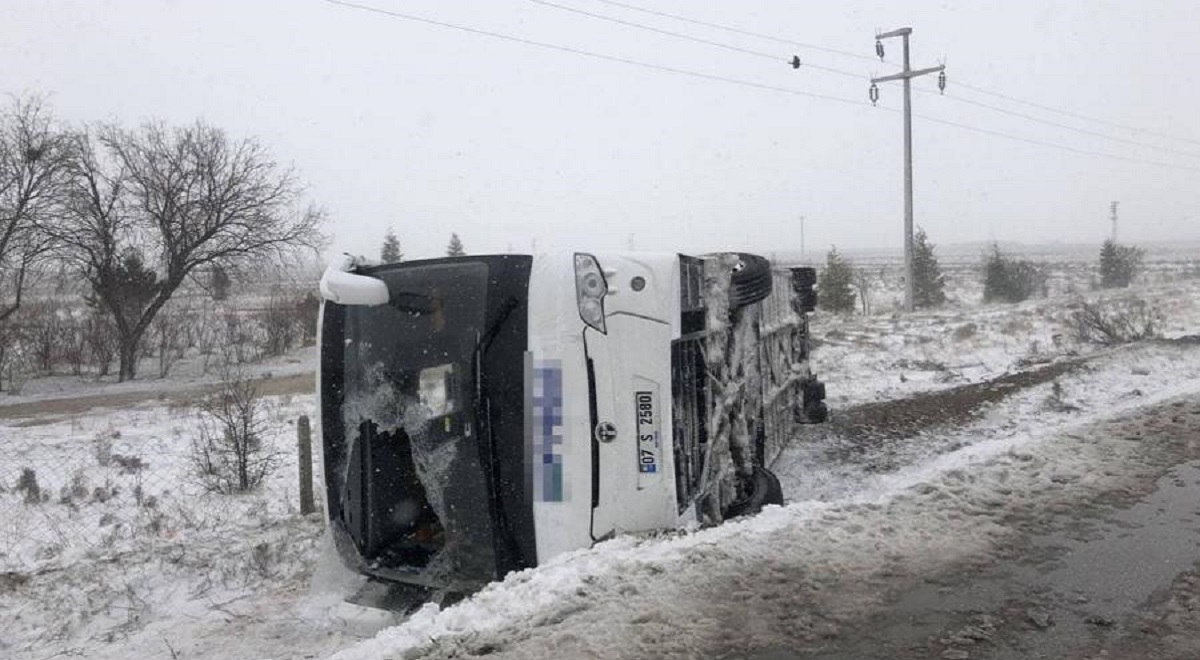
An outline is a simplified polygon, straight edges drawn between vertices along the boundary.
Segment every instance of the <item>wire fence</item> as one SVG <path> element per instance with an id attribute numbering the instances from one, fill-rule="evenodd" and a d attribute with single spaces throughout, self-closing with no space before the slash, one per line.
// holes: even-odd
<path id="1" fill-rule="evenodd" d="M 196 442 L 203 436 L 201 415 L 196 407 L 158 405 L 110 411 L 96 411 L 64 420 L 38 419 L 0 421 L 0 574 L 29 572 L 202 538 L 217 539 L 247 527 L 262 527 L 302 513 L 297 420 L 311 410 L 311 397 L 281 396 L 261 398 L 261 433 L 254 450 L 270 464 L 262 481 L 247 492 L 228 494 L 213 491 L 197 458 Z M 308 476 L 317 473 L 310 450 Z"/>

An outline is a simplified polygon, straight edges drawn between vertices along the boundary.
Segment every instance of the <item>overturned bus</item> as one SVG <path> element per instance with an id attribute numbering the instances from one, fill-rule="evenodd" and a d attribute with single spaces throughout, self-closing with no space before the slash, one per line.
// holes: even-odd
<path id="1" fill-rule="evenodd" d="M 812 268 L 775 269 L 761 256 L 733 253 L 694 257 L 676 254 L 570 254 L 470 256 L 369 266 L 349 257 L 329 268 L 322 279 L 319 384 L 323 480 L 328 520 L 338 552 L 347 566 L 374 579 L 462 592 L 620 533 L 716 523 L 782 501 L 781 487 L 768 468 L 785 444 L 802 434 L 802 425 L 825 420 L 824 387 L 810 371 L 807 314 L 815 305 Z"/>

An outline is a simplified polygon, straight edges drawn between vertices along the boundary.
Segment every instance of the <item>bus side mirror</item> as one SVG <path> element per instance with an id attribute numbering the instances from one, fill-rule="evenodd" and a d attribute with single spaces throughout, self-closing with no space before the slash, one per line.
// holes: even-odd
<path id="1" fill-rule="evenodd" d="M 389 301 L 389 292 L 386 284 L 381 280 L 352 272 L 358 265 L 357 259 L 349 255 L 344 255 L 328 266 L 322 276 L 319 287 L 322 296 L 325 300 L 344 305 L 354 305 L 375 306 L 385 304 Z"/>

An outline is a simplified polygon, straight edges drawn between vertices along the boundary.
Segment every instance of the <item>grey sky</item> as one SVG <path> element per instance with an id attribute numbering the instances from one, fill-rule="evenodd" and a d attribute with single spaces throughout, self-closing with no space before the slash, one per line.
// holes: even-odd
<path id="1" fill-rule="evenodd" d="M 130 124 L 154 117 L 178 124 L 202 117 L 239 135 L 256 135 L 308 182 L 310 196 L 330 212 L 334 248 L 375 254 L 386 226 L 394 226 L 409 257 L 438 255 L 454 230 L 472 252 L 558 248 L 627 246 L 631 233 L 639 250 L 798 250 L 797 217 L 806 215 L 808 247 L 898 247 L 901 243 L 901 118 L 866 101 L 869 76 L 892 73 L 895 67 L 679 23 L 592 0 L 553 0 L 561 4 L 769 54 L 778 61 L 666 37 L 518 0 L 405 1 L 360 0 L 362 4 L 618 57 L 858 101 L 855 105 L 701 79 L 524 45 L 308 0 L 125 0 L 6 0 L 0 36 L 4 91 L 46 93 L 58 114 L 70 121 L 115 119 Z M 630 4 L 871 56 L 875 29 L 913 26 L 913 66 L 932 66 L 945 56 L 949 78 L 948 96 L 913 94 L 916 113 L 1026 138 L 1195 169 L 1179 169 L 1082 155 L 915 120 L 917 221 L 940 243 L 995 239 L 1032 242 L 1101 240 L 1106 235 L 1109 200 L 1121 200 L 1122 236 L 1141 241 L 1200 237 L 1200 4 L 1193 2 L 833 2 L 624 0 Z M 1193 140 L 1166 140 L 1017 105 L 958 86 L 962 82 L 1073 112 Z M 1095 132 L 1192 154 L 1159 151 L 1037 124 L 956 101 L 951 96 L 974 100 Z M 807 63 L 862 74 L 859 80 L 784 63 L 796 52 Z M 900 107 L 899 85 L 884 85 L 880 106 Z M 888 62 L 899 62 L 900 43 L 888 42 Z M 936 93 L 934 75 L 913 84 Z"/>

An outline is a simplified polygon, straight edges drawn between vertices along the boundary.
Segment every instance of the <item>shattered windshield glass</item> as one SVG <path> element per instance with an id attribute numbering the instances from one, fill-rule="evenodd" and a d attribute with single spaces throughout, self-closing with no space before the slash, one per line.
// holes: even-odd
<path id="1" fill-rule="evenodd" d="M 487 496 L 477 448 L 473 377 L 475 352 L 484 324 L 488 268 L 485 264 L 468 262 L 396 269 L 376 274 L 388 285 L 390 297 L 388 305 L 346 308 L 343 344 L 344 396 L 341 414 L 348 447 L 344 499 L 350 510 L 363 512 L 357 535 L 363 557 L 383 568 L 419 569 L 431 578 L 445 575 L 490 577 L 492 565 Z"/>

